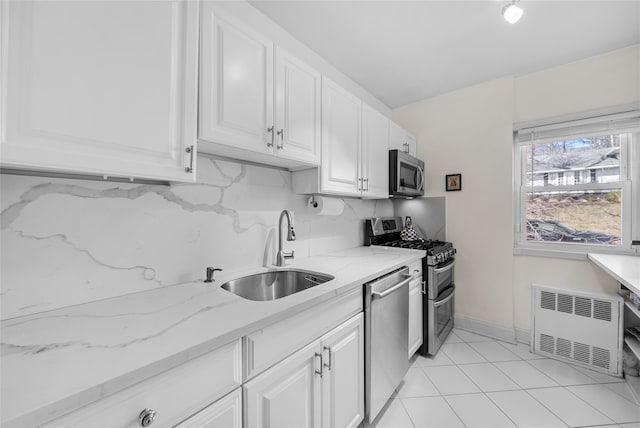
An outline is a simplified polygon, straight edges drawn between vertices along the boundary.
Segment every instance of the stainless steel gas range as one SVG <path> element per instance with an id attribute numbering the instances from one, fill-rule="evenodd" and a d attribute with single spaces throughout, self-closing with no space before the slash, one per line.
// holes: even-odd
<path id="1" fill-rule="evenodd" d="M 455 290 L 454 271 L 456 250 L 450 242 L 420 239 L 408 241 L 402 240 L 400 236 L 403 226 L 402 217 L 390 217 L 388 218 L 374 218 L 365 220 L 365 245 L 377 245 L 424 250 L 428 253 L 423 260 L 423 278 L 425 286 L 423 288 L 423 344 L 419 351 L 422 355 L 435 355 L 453 327 L 454 323 L 454 308 Z"/>

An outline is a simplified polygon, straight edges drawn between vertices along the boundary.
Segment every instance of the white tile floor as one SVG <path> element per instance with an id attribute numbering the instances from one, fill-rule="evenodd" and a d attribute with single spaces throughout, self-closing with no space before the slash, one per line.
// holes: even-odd
<path id="1" fill-rule="evenodd" d="M 375 424 L 375 428 L 465 427 L 469 428 L 528 427 L 536 428 L 547 427 L 609 427 L 640 428 L 640 407 L 624 380 L 532 354 L 526 345 L 513 345 L 455 328 L 434 359 L 416 355 L 412 360 L 412 365 L 397 392 Z"/>

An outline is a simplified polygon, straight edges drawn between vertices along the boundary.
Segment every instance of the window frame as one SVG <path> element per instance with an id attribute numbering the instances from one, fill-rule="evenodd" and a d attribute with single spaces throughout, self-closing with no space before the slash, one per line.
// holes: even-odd
<path id="1" fill-rule="evenodd" d="M 640 233 L 640 218 L 633 221 L 633 213 L 640 211 L 640 129 L 612 131 L 618 134 L 632 133 L 632 137 L 620 142 L 620 181 L 612 183 L 595 183 L 582 180 L 579 184 L 567 185 L 539 185 L 527 184 L 526 157 L 527 147 L 531 144 L 546 142 L 542 140 L 532 140 L 523 142 L 519 140 L 519 131 L 528 127 L 515 124 L 513 136 L 513 188 L 514 192 L 513 207 L 514 255 L 526 255 L 578 259 L 584 259 L 588 253 L 603 253 L 633 255 L 640 255 L 639 246 L 632 246 L 633 235 Z M 531 192 L 541 192 L 586 191 L 600 189 L 618 190 L 621 192 L 621 223 L 620 246 L 577 243 L 567 243 L 527 240 L 526 213 L 527 196 Z M 594 115 L 591 120 L 595 123 L 607 121 L 607 115 Z M 559 123 L 559 130 L 566 121 L 558 120 L 545 123 Z M 570 139 L 579 137 L 568 132 L 563 138 Z M 594 132 L 589 136 L 606 135 L 606 133 Z M 584 122 L 585 117 L 579 119 Z"/>

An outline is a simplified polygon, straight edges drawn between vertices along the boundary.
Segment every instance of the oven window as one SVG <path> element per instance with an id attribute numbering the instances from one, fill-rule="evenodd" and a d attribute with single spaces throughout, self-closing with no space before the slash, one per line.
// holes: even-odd
<path id="1" fill-rule="evenodd" d="M 436 336 L 441 336 L 444 331 L 453 318 L 453 311 L 454 299 L 451 299 L 446 303 L 436 308 Z"/>
<path id="2" fill-rule="evenodd" d="M 411 189 L 417 189 L 418 185 L 417 180 L 418 173 L 416 167 L 412 165 L 406 163 L 400 162 L 399 172 L 400 174 L 400 186 Z"/>
<path id="3" fill-rule="evenodd" d="M 447 287 L 454 283 L 454 270 L 452 267 L 451 269 L 445 270 L 441 272 L 434 272 L 434 275 L 433 279 L 437 287 L 436 289 L 436 293 L 439 294 Z M 439 265 L 439 267 L 435 269 L 443 269 Z M 446 267 L 447 265 L 443 265 Z"/>

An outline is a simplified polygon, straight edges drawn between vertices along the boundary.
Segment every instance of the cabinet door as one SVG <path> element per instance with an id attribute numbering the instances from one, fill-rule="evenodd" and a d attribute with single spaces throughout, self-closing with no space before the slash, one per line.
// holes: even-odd
<path id="1" fill-rule="evenodd" d="M 411 358 L 423 342 L 423 304 L 422 279 L 419 278 L 412 281 L 409 286 L 409 310 L 408 351 L 408 358 Z"/>
<path id="2" fill-rule="evenodd" d="M 360 313 L 322 338 L 323 354 L 323 407 L 322 426 L 326 428 L 338 428 L 357 427 L 364 418 L 364 327 L 363 314 Z"/>
<path id="3" fill-rule="evenodd" d="M 184 170 L 192 163 L 196 141 L 198 14 L 198 2 L 174 0 L 169 2 L 67 1 L 21 1 L 3 2 L 3 86 L 6 96 L 2 106 L 2 167 L 182 181 L 195 181 L 195 173 Z"/>
<path id="4" fill-rule="evenodd" d="M 410 133 L 402 128 L 394 122 L 390 122 L 389 141 L 389 150 L 397 149 L 404 152 L 411 154 L 412 156 L 416 156 L 416 138 Z"/>
<path id="5" fill-rule="evenodd" d="M 321 385 L 320 378 L 321 374 L 320 342 L 316 341 L 297 352 L 249 382 L 244 385 L 245 392 L 246 420 L 248 427 L 294 427 L 298 428 L 313 427 L 319 427 L 321 420 Z"/>
<path id="6" fill-rule="evenodd" d="M 227 396 L 217 401 L 178 425 L 174 428 L 242 428 L 242 389 L 239 388 Z"/>
<path id="7" fill-rule="evenodd" d="M 363 177 L 363 189 L 362 196 L 365 198 L 388 198 L 389 194 L 389 184 L 388 180 L 389 164 L 388 150 L 389 140 L 389 119 L 366 104 L 362 105 L 362 131 L 361 172 L 360 176 Z"/>
<path id="8" fill-rule="evenodd" d="M 327 78 L 323 78 L 322 101 L 322 150 L 320 174 L 320 189 L 322 193 L 329 193 L 359 196 L 361 192 L 362 178 L 358 176 L 358 162 L 360 154 L 361 120 L 361 101 Z"/>
<path id="9" fill-rule="evenodd" d="M 320 137 L 321 93 L 321 76 L 319 72 L 296 58 L 279 47 L 276 51 L 276 78 L 275 82 L 276 104 L 276 153 L 281 156 L 307 163 L 311 165 L 318 165 L 320 161 Z"/>
<path id="10" fill-rule="evenodd" d="M 215 2 L 204 2 L 202 6 L 203 11 L 201 49 L 201 65 L 200 120 L 199 137 L 203 140 L 252 150 L 265 153 L 273 153 L 272 144 L 275 140 L 275 131 L 273 127 L 273 43 L 261 35 L 216 7 Z"/>

